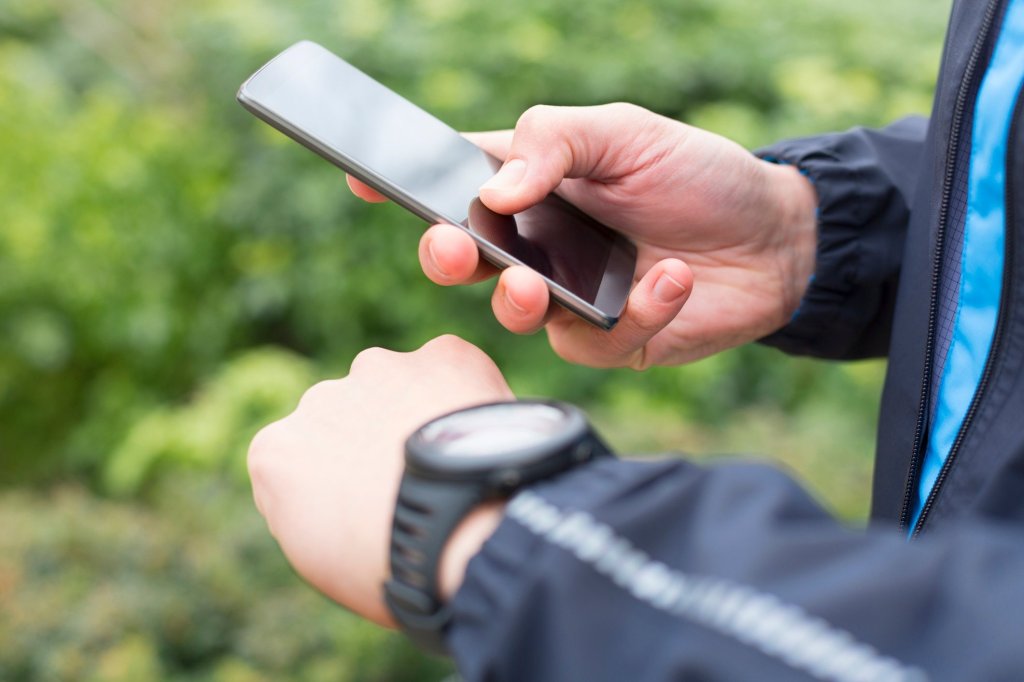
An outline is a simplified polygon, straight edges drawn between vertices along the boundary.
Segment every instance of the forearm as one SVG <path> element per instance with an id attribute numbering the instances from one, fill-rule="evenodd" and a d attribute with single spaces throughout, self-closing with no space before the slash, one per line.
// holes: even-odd
<path id="1" fill-rule="evenodd" d="M 791 480 L 761 466 L 733 465 L 704 469 L 683 463 L 604 462 L 527 493 L 513 502 L 503 523 L 470 564 L 465 582 L 453 601 L 455 616 L 449 641 L 465 679 L 701 679 L 855 679 L 874 670 L 877 679 L 911 679 L 923 669 L 957 679 L 990 679 L 1009 670 L 1024 668 L 1024 654 L 1010 636 L 1024 602 L 1024 590 L 1015 577 L 1024 566 L 1024 552 L 1015 534 L 979 525 L 912 544 L 896 533 L 850 531 L 831 518 Z"/>

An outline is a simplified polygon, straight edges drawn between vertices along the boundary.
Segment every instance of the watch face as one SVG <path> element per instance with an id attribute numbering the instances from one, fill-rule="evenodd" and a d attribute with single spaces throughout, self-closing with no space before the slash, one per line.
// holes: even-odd
<path id="1" fill-rule="evenodd" d="M 523 402 L 511 402 L 499 404 L 486 405 L 461 411 L 427 424 L 417 434 L 417 440 L 438 454 L 448 458 L 486 460 L 536 448 L 555 439 L 567 430 L 569 423 L 569 414 L 550 404 Z"/>

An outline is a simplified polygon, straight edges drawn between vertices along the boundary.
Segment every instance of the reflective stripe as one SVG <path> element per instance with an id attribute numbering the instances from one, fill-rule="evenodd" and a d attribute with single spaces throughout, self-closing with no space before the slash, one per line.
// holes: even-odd
<path id="1" fill-rule="evenodd" d="M 1001 296 L 1005 240 L 1005 184 L 1007 141 L 1014 107 L 1024 76 L 1024 0 L 1012 0 L 1008 6 L 990 64 L 979 89 L 974 111 L 968 183 L 968 202 L 965 223 L 960 288 L 952 339 L 946 357 L 927 449 L 922 465 L 911 531 L 916 527 L 924 506 L 950 453 L 978 387 L 991 348 Z"/>
<path id="2" fill-rule="evenodd" d="M 653 559 L 615 531 L 586 512 L 560 509 L 535 493 L 526 490 L 519 493 L 506 508 L 506 516 L 546 541 L 567 551 L 637 599 L 659 610 L 704 626 L 818 679 L 836 682 L 926 682 L 927 676 L 923 671 L 884 655 L 847 632 L 771 594 L 722 578 L 683 573 Z"/>

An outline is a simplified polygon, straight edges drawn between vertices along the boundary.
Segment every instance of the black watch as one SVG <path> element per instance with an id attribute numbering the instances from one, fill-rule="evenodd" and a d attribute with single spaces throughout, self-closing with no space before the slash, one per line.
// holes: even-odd
<path id="1" fill-rule="evenodd" d="M 399 490 L 393 524 L 390 553 L 391 577 L 384 586 L 386 604 L 403 631 L 426 652 L 447 654 L 443 633 L 450 619 L 449 607 L 440 599 L 437 581 L 439 557 L 450 534 L 469 511 L 485 500 L 508 497 L 520 487 L 554 476 L 597 457 L 610 456 L 612 451 L 598 438 L 580 409 L 559 402 L 528 400 L 480 405 L 451 413 L 426 423 L 408 438 L 405 447 L 406 468 Z"/>

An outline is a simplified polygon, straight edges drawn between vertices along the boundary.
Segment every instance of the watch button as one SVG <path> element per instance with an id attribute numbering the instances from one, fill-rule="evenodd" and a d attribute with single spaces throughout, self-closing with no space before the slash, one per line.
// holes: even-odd
<path id="1" fill-rule="evenodd" d="M 496 483 L 502 490 L 509 491 L 516 489 L 520 485 L 522 478 L 519 471 L 512 469 L 502 470 L 496 473 Z"/>

